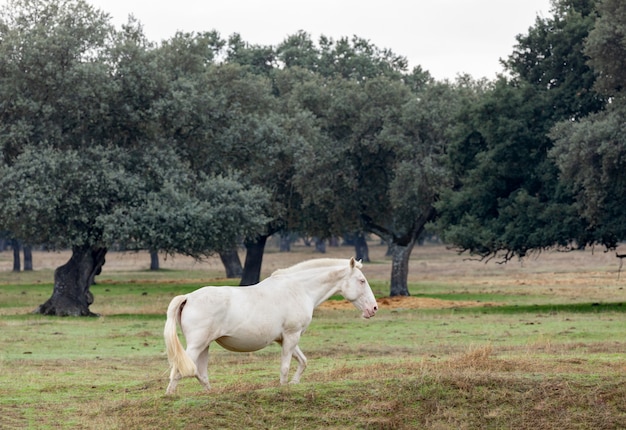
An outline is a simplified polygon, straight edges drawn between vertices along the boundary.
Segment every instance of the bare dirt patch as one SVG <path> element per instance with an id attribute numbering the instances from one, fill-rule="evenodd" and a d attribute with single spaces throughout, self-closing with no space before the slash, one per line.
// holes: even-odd
<path id="1" fill-rule="evenodd" d="M 445 300 L 429 298 L 415 297 L 395 296 L 393 297 L 385 297 L 376 299 L 380 309 L 444 309 L 449 308 L 472 307 L 494 305 L 476 301 L 467 301 Z M 329 300 L 318 306 L 323 309 L 331 309 L 336 310 L 351 309 L 355 307 L 348 300 Z"/>

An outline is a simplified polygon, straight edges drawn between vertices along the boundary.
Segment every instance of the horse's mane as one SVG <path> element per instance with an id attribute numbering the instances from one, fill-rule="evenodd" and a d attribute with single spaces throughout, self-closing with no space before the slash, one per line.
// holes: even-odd
<path id="1" fill-rule="evenodd" d="M 336 266 L 342 266 L 349 267 L 350 261 L 349 259 L 332 258 L 317 258 L 303 261 L 286 268 L 275 270 L 270 276 L 289 274 L 305 270 L 323 267 Z M 359 261 L 355 261 L 355 267 L 360 269 L 363 264 Z"/>

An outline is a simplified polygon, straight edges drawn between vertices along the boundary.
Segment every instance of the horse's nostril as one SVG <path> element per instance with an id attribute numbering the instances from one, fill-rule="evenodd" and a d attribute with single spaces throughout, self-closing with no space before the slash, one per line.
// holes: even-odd
<path id="1" fill-rule="evenodd" d="M 374 306 L 374 311 L 377 311 L 378 310 L 378 306 Z"/>

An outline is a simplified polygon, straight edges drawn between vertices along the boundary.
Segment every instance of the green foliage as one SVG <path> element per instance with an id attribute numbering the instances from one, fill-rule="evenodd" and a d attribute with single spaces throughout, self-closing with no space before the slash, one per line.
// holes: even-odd
<path id="1" fill-rule="evenodd" d="M 0 98 L 2 102 L 0 113 L 0 149 L 5 160 L 9 162 L 19 153 L 23 145 L 43 143 L 58 146 L 79 148 L 90 143 L 103 132 L 102 122 L 104 113 L 102 101 L 106 100 L 111 89 L 111 83 L 108 69 L 102 60 L 113 31 L 106 15 L 82 1 L 56 1 L 52 0 L 33 2 L 24 0 L 11 2 L 3 8 L 0 17 Z"/>
<path id="2" fill-rule="evenodd" d="M 604 94 L 612 97 L 626 88 L 626 5 L 618 0 L 603 0 L 598 3 L 598 10 L 599 16 L 594 27 L 585 43 L 585 53 L 590 57 L 589 62 L 597 76 L 596 88 Z"/>
<path id="3" fill-rule="evenodd" d="M 286 38 L 276 49 L 277 58 L 289 68 L 296 67 L 304 68 L 319 74 L 324 77 L 330 77 L 361 81 L 380 76 L 384 76 L 394 79 L 400 79 L 408 67 L 407 59 L 387 49 L 380 49 L 368 40 L 355 36 L 351 38 L 345 37 L 334 40 L 322 35 L 316 45 L 309 34 L 302 31 Z"/>
<path id="4" fill-rule="evenodd" d="M 60 248 L 87 245 L 109 247 L 115 243 L 131 249 L 153 249 L 196 256 L 207 254 L 234 245 L 242 235 L 252 234 L 262 228 L 267 219 L 262 215 L 266 200 L 265 195 L 257 188 L 243 188 L 239 180 L 222 177 L 195 177 L 186 171 L 184 163 L 177 162 L 174 153 L 151 148 L 136 153 L 110 148 L 92 147 L 79 151 L 44 148 L 26 148 L 12 166 L 4 166 L 0 179 L 0 197 L 4 203 L 0 209 L 0 223 L 25 240 Z"/>
<path id="5" fill-rule="evenodd" d="M 548 154 L 553 142 L 548 132 L 557 121 L 581 118 L 602 108 L 605 100 L 593 90 L 594 77 L 583 51 L 584 40 L 594 24 L 593 1 L 555 2 L 554 17 L 538 19 L 528 34 L 518 37 L 518 44 L 505 65 L 515 74 L 513 79 L 500 78 L 487 92 L 479 88 L 481 94 L 476 104 L 467 104 L 462 115 L 464 122 L 458 129 L 456 140 L 449 148 L 450 166 L 455 175 L 455 187 L 444 192 L 437 208 L 441 216 L 436 222 L 444 238 L 460 248 L 485 257 L 499 255 L 506 259 L 554 246 L 568 246 L 575 241 L 579 247 L 597 241 L 588 221 L 580 218 L 571 189 L 567 183 L 560 181 L 558 168 Z"/>
<path id="6" fill-rule="evenodd" d="M 112 211 L 121 201 L 127 202 L 136 201 L 137 177 L 127 175 L 112 152 L 104 151 L 99 147 L 90 147 L 81 151 L 69 150 L 63 151 L 48 147 L 27 147 L 15 160 L 12 166 L 3 165 L 0 177 L 0 193 L 3 204 L 0 210 L 0 223 L 25 241 L 33 243 L 46 243 L 54 247 L 70 247 L 76 245 L 94 244 L 102 246 L 103 216 Z"/>
<path id="7" fill-rule="evenodd" d="M 604 98 L 592 90 L 595 79 L 594 72 L 588 64 L 589 58 L 583 51 L 585 41 L 596 21 L 595 6 L 598 0 L 558 0 L 554 4 L 552 17 L 537 18 L 534 26 L 529 29 L 528 34 L 517 36 L 518 42 L 505 64 L 516 77 L 538 89 L 549 92 L 550 105 L 545 114 L 552 114 L 555 120 L 570 117 L 580 117 L 603 108 Z"/>
<path id="8" fill-rule="evenodd" d="M 254 45 L 244 41 L 239 34 L 235 33 L 228 39 L 227 54 L 227 59 L 229 63 L 234 63 L 247 66 L 254 74 L 261 75 L 270 75 L 276 64 L 276 54 L 273 46 L 266 46 Z"/>
<path id="9" fill-rule="evenodd" d="M 365 227 L 390 238 L 410 235 L 416 219 L 430 207 L 441 187 L 445 186 L 446 174 L 441 161 L 446 141 L 445 135 L 450 125 L 444 108 L 455 101 L 454 91 L 445 84 L 430 87 L 414 96 L 402 82 L 384 77 L 380 77 L 363 83 L 335 79 L 327 81 L 326 87 L 314 93 L 307 89 L 303 103 L 317 116 L 324 138 L 313 145 L 307 145 L 302 158 L 298 160 L 297 183 L 307 200 L 329 212 L 329 232 L 337 232 L 349 225 L 356 229 L 362 228 L 357 217 L 368 218 Z"/>
<path id="10" fill-rule="evenodd" d="M 585 44 L 585 53 L 590 56 L 589 62 L 597 75 L 596 88 L 611 99 L 604 111 L 590 114 L 579 121 L 564 121 L 557 124 L 550 133 L 555 142 L 555 146 L 551 153 L 554 160 L 561 170 L 563 177 L 575 194 L 577 209 L 581 215 L 591 226 L 589 233 L 593 240 L 612 248 L 626 236 L 626 219 L 624 215 L 626 182 L 624 158 L 626 154 L 625 128 L 626 102 L 623 91 L 626 81 L 623 65 L 626 48 L 623 37 L 626 33 L 626 16 L 622 2 L 607 0 L 599 3 L 598 7 L 599 17 Z"/>
<path id="11" fill-rule="evenodd" d="M 252 236 L 263 230 L 268 220 L 263 214 L 268 203 L 266 194 L 258 188 L 245 188 L 236 178 L 212 177 L 195 179 L 192 187 L 180 188 L 179 184 L 166 180 L 158 191 L 147 193 L 141 203 L 135 201 L 135 208 L 120 207 L 102 221 L 106 227 L 104 233 L 105 237 L 130 249 L 157 249 L 172 254 L 189 255 L 198 258 L 218 251 L 229 250 L 238 244 L 241 237 Z"/>
<path id="12" fill-rule="evenodd" d="M 564 178 L 570 185 L 576 194 L 578 211 L 591 226 L 590 232 L 594 240 L 608 247 L 615 247 L 620 239 L 626 238 L 626 218 L 624 214 L 624 208 L 626 204 L 626 177 L 624 173 L 626 168 L 626 148 L 624 115 L 626 114 L 626 107 L 618 102 L 610 105 L 606 111 L 586 117 L 584 120 L 575 123 L 563 122 L 556 125 L 551 133 L 556 142 L 551 154 L 561 170 Z"/>
<path id="13" fill-rule="evenodd" d="M 456 188 L 444 191 L 442 199 L 437 205 L 440 215 L 438 223 L 444 234 L 445 239 L 465 250 L 485 256 L 502 252 L 507 258 L 516 255 L 524 256 L 529 249 L 539 249 L 557 244 L 567 243 L 574 233 L 564 229 L 571 226 L 569 220 L 556 224 L 554 217 L 565 219 L 567 206 L 556 198 L 556 170 L 546 162 L 546 149 L 550 143 L 546 136 L 550 122 L 548 113 L 542 112 L 541 93 L 527 85 L 516 86 L 505 80 L 500 80 L 490 92 L 482 96 L 480 104 L 469 107 L 473 112 L 464 140 L 450 148 L 450 157 L 453 164 L 453 169 L 461 174 Z"/>

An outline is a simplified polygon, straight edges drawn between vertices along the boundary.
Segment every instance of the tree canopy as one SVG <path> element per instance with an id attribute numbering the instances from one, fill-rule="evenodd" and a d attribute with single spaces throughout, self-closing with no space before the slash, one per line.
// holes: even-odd
<path id="1" fill-rule="evenodd" d="M 119 29 L 112 26 L 108 15 L 82 0 L 13 0 L 0 11 L 0 229 L 23 241 L 73 249 L 72 259 L 56 271 L 54 295 L 40 309 L 40 313 L 88 315 L 93 298 L 89 290 L 110 246 L 193 255 L 230 254 L 242 241 L 247 248 L 242 285 L 258 282 L 265 243 L 270 234 L 295 232 L 324 238 L 343 233 L 380 235 L 389 245 L 393 261 L 389 293 L 407 296 L 408 261 L 414 244 L 426 228 L 438 231 L 447 243 L 483 257 L 502 256 L 505 260 L 552 246 L 573 247 L 600 242 L 612 248 L 624 237 L 624 112 L 624 7 L 616 0 L 556 0 L 550 17 L 538 17 L 527 34 L 519 35 L 513 53 L 503 62 L 508 73 L 491 82 L 460 75 L 454 82 L 438 82 L 418 66 L 409 72 L 405 58 L 357 36 L 332 39 L 322 35 L 316 42 L 302 30 L 275 46 L 252 45 L 235 33 L 224 40 L 217 32 L 178 33 L 158 44 L 146 39 L 140 22 L 132 17 Z"/>
<path id="2" fill-rule="evenodd" d="M 393 259 L 398 268 L 392 275 L 391 295 L 407 295 L 408 260 L 412 248 L 427 223 L 434 218 L 433 205 L 441 189 L 446 188 L 448 175 L 443 160 L 447 133 L 450 127 L 450 118 L 445 107 L 454 104 L 455 92 L 446 85 L 430 85 L 418 93 L 414 93 L 400 81 L 381 76 L 361 83 L 354 81 L 334 81 L 328 85 L 327 101 L 319 114 L 324 134 L 323 143 L 309 146 L 307 155 L 301 158 L 297 171 L 297 185 L 305 191 L 305 200 L 324 210 L 328 215 L 328 233 L 350 228 L 354 231 L 365 231 L 379 235 L 391 245 Z"/>
<path id="3" fill-rule="evenodd" d="M 611 248 L 626 237 L 626 163 L 626 99 L 624 91 L 626 87 L 626 73 L 623 68 L 626 54 L 626 10 L 623 3 L 615 0 L 603 0 L 598 5 L 599 16 L 585 43 L 584 51 L 589 57 L 588 63 L 592 66 L 596 77 L 594 88 L 609 100 L 604 110 L 592 113 L 575 121 L 561 121 L 550 133 L 555 142 L 551 155 L 576 198 L 576 208 L 589 227 L 595 241 Z"/>
<path id="4" fill-rule="evenodd" d="M 466 120 L 459 130 L 458 140 L 450 148 L 450 161 L 456 176 L 456 187 L 444 193 L 437 207 L 441 215 L 437 222 L 444 238 L 459 248 L 484 257 L 498 255 L 506 259 L 525 256 L 528 252 L 556 246 L 582 246 L 595 242 L 597 238 L 588 222 L 580 218 L 571 189 L 562 179 L 558 168 L 548 154 L 554 143 L 549 131 L 559 121 L 576 121 L 603 108 L 606 99 L 594 90 L 594 73 L 587 64 L 588 58 L 583 51 L 583 44 L 595 22 L 594 1 L 563 1 L 554 3 L 554 16 L 538 19 L 527 35 L 518 35 L 518 45 L 505 64 L 513 76 L 500 78 L 463 114 Z"/>

